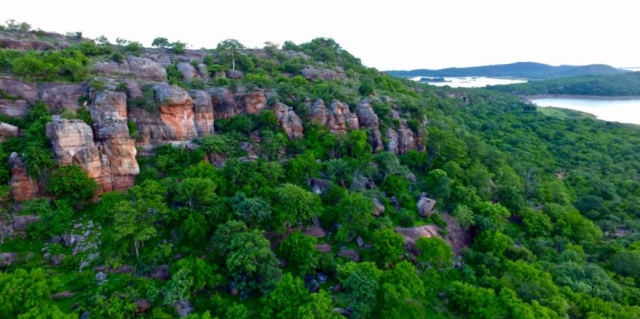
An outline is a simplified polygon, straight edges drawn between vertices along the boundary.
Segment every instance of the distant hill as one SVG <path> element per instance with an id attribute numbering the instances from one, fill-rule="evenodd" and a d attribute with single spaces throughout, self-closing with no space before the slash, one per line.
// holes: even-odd
<path id="1" fill-rule="evenodd" d="M 401 77 L 414 77 L 418 76 L 433 77 L 456 77 L 475 76 L 498 77 L 509 77 L 533 79 L 543 79 L 572 76 L 587 75 L 605 75 L 620 74 L 628 72 L 628 71 L 601 64 L 597 64 L 581 66 L 574 66 L 568 65 L 554 66 L 532 62 L 517 62 L 517 63 L 497 65 L 482 66 L 463 68 L 449 68 L 437 70 L 422 69 L 405 71 L 397 70 L 387 71 L 388 74 Z"/>
<path id="2" fill-rule="evenodd" d="M 549 95 L 580 95 L 603 96 L 640 96 L 640 72 L 628 72 L 623 74 L 607 75 L 588 75 L 535 81 L 531 81 L 527 83 L 523 83 L 507 85 L 489 86 L 487 89 L 520 96 Z"/>

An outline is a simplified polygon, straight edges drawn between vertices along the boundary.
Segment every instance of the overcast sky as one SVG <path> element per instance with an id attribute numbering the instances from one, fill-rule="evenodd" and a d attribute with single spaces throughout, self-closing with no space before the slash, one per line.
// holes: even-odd
<path id="1" fill-rule="evenodd" d="M 296 43 L 306 42 L 316 37 L 331 37 L 369 66 L 380 70 L 459 67 L 527 61 L 540 62 L 554 65 L 603 63 L 619 67 L 640 66 L 640 42 L 637 34 L 639 22 L 637 4 L 630 0 L 584 1 L 556 0 L 517 1 L 473 0 L 449 0 L 433 1 L 421 0 L 364 1 L 334 0 L 312 1 L 259 0 L 195 1 L 191 0 L 163 1 L 111 0 L 107 1 L 51 0 L 0 0 L 0 22 L 10 19 L 28 22 L 35 28 L 62 33 L 81 30 L 85 37 L 95 38 L 103 34 L 113 43 L 117 37 L 142 42 L 146 47 L 158 36 L 190 43 L 194 48 L 213 47 L 221 40 L 235 38 L 249 47 L 262 47 L 265 41 L 280 43 L 290 40 Z"/>

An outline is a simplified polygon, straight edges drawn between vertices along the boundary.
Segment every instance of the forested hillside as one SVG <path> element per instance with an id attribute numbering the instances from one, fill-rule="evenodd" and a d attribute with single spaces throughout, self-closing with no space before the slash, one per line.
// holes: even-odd
<path id="1" fill-rule="evenodd" d="M 491 86 L 487 88 L 495 91 L 522 96 L 547 95 L 575 95 L 598 96 L 640 96 L 640 72 L 628 72 L 628 73 L 616 75 L 592 75 L 562 78 L 538 81 L 530 81 L 526 83 L 515 84 L 499 86 Z"/>
<path id="2" fill-rule="evenodd" d="M 599 64 L 579 66 L 566 65 L 554 66 L 540 63 L 530 62 L 519 62 L 510 64 L 481 66 L 461 68 L 448 68 L 436 70 L 422 69 L 403 71 L 398 70 L 390 71 L 386 71 L 386 73 L 394 76 L 411 77 L 423 76 L 430 77 L 466 77 L 473 76 L 496 77 L 522 78 L 529 79 L 544 79 L 575 76 L 586 75 L 610 75 L 627 73 L 628 71 L 614 68 L 608 65 Z"/>
<path id="3" fill-rule="evenodd" d="M 232 38 L 212 49 L 188 50 L 183 42 L 158 37 L 152 49 L 119 38 L 114 45 L 105 38 L 86 40 L 81 33 L 62 35 L 30 30 L 28 25 L 10 24 L 0 29 L 0 165 L 1 192 L 0 233 L 0 318 L 8 318 L 400 318 L 640 318 L 640 129 L 590 119 L 572 120 L 547 117 L 517 97 L 489 90 L 439 88 L 392 77 L 365 66 L 331 39 L 319 38 L 300 44 L 267 42 L 262 49 L 248 49 Z"/>

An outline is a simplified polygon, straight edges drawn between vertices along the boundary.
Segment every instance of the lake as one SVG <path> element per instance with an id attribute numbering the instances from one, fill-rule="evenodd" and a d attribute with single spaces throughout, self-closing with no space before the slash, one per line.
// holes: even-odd
<path id="1" fill-rule="evenodd" d="M 490 77 L 445 77 L 444 79 L 449 82 L 421 82 L 423 83 L 427 83 L 431 85 L 438 86 L 443 86 L 447 85 L 453 87 L 475 88 L 480 87 L 485 87 L 489 85 L 503 85 L 528 82 L 526 80 L 514 79 L 488 78 Z M 422 76 L 418 77 L 413 77 L 412 80 L 419 81 Z"/>
<path id="2" fill-rule="evenodd" d="M 592 98 L 542 98 L 530 100 L 533 103 L 542 107 L 553 107 L 562 108 L 580 111 L 593 114 L 599 119 L 607 121 L 626 123 L 640 124 L 640 99 Z"/>

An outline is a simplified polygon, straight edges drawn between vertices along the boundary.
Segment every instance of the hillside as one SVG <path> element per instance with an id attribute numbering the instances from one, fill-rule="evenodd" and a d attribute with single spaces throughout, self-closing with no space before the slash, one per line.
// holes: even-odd
<path id="1" fill-rule="evenodd" d="M 186 50 L 184 43 L 157 37 L 152 49 L 127 40 L 86 39 L 79 33 L 60 35 L 8 24 L 0 29 L 0 197 L 0 318 L 182 318 L 199 319 L 222 318 L 609 318 L 638 319 L 640 306 L 640 131 L 631 127 L 579 117 L 555 118 L 540 113 L 517 97 L 489 90 L 439 88 L 387 75 L 363 64 L 333 40 L 319 37 L 306 43 L 267 44 L 262 49 L 248 49 L 232 38 L 212 49 Z"/>
<path id="2" fill-rule="evenodd" d="M 605 75 L 626 73 L 627 71 L 600 64 L 580 66 L 571 66 L 567 65 L 555 66 L 531 62 L 519 62 L 510 64 L 482 66 L 463 68 L 449 68 L 437 70 L 420 69 L 416 70 L 403 71 L 395 70 L 385 72 L 388 74 L 401 77 L 415 77 L 419 76 L 432 77 L 466 77 L 473 76 L 518 78 L 533 79 L 542 79 L 583 75 Z"/>
<path id="3" fill-rule="evenodd" d="M 487 89 L 520 96 L 549 95 L 574 95 L 597 96 L 640 96 L 640 72 L 629 72 L 624 74 L 614 75 L 602 75 L 598 76 L 592 75 L 537 81 L 532 81 L 525 83 L 497 86 L 489 86 Z"/>

